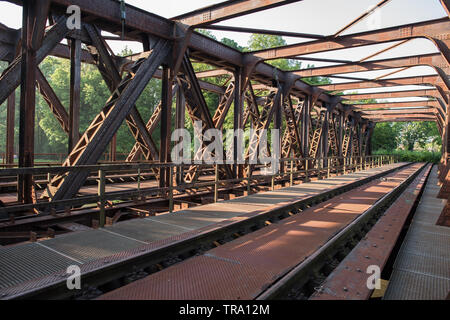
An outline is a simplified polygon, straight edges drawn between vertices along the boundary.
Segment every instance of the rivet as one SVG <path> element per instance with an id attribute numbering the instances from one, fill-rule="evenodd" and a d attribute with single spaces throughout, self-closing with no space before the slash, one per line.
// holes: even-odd
<path id="1" fill-rule="evenodd" d="M 343 289 L 346 293 L 348 290 L 345 286 Z"/>

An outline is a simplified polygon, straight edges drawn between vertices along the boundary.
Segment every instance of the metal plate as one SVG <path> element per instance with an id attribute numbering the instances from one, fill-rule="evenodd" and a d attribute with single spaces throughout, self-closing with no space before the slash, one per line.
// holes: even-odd
<path id="1" fill-rule="evenodd" d="M 258 289 L 261 283 L 271 283 L 271 276 L 257 266 L 250 266 L 223 259 L 219 259 L 207 256 L 198 256 L 185 261 L 179 264 L 147 277 L 142 280 L 134 282 L 129 285 L 106 294 L 100 297 L 99 300 L 203 300 L 246 300 L 254 298 L 249 292 L 253 292 Z M 210 279 L 216 279 L 212 283 Z"/>

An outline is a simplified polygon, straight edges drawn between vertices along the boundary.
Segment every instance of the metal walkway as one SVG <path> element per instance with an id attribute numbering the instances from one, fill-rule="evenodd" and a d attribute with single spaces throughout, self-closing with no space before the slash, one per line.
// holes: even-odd
<path id="1" fill-rule="evenodd" d="M 121 222 L 103 229 L 74 232 L 51 239 L 37 242 L 15 245 L 7 247 L 0 247 L 0 296 L 5 298 L 55 282 L 66 277 L 65 270 L 70 265 L 80 265 L 83 273 L 137 254 L 160 249 L 171 244 L 188 239 L 254 216 L 283 205 L 319 194 L 331 189 L 337 188 L 398 167 L 404 166 L 406 163 L 397 163 L 328 179 L 315 181 L 273 191 L 260 193 L 231 200 L 152 217 Z"/>
<path id="2" fill-rule="evenodd" d="M 438 219 L 447 201 L 436 198 L 440 188 L 438 184 L 437 167 L 434 167 L 431 173 L 420 203 L 417 209 L 409 230 L 396 259 L 393 271 L 384 299 L 389 300 L 445 300 L 450 292 L 450 228 L 436 225 Z"/>

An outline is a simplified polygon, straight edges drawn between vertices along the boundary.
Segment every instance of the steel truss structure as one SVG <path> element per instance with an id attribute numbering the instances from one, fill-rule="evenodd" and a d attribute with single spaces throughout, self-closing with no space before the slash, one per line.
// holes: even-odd
<path id="1" fill-rule="evenodd" d="M 170 163 L 171 128 L 184 128 L 186 111 L 192 121 L 202 120 L 203 127 L 196 130 L 195 134 L 200 137 L 209 129 L 223 130 L 225 118 L 231 109 L 234 115 L 234 129 L 254 128 L 243 158 L 248 160 L 256 157 L 260 149 L 269 150 L 268 145 L 262 144 L 262 132 L 272 126 L 283 131 L 280 137 L 280 154 L 284 157 L 357 157 L 371 154 L 370 140 L 376 123 L 387 121 L 436 121 L 444 142 L 441 175 L 443 181 L 448 178 L 449 118 L 449 38 L 450 22 L 448 17 L 382 29 L 343 35 L 345 31 L 365 18 L 371 12 L 366 12 L 332 35 L 323 35 L 220 26 L 216 22 L 301 1 L 261 0 L 231 0 L 193 11 L 171 19 L 166 19 L 115 0 L 7 0 L 23 7 L 23 28 L 16 31 L 0 24 L 0 59 L 10 64 L 0 77 L 0 104 L 7 100 L 7 138 L 6 157 L 8 164 L 14 161 L 14 135 L 15 91 L 20 85 L 19 167 L 34 167 L 35 87 L 42 96 L 69 138 L 69 154 L 63 166 L 95 165 L 108 145 L 115 154 L 115 135 L 122 123 L 126 122 L 136 142 L 126 161 L 136 161 L 141 154 L 147 161 Z M 83 134 L 79 134 L 80 94 L 80 63 L 89 63 L 97 66 L 111 92 L 111 96 Z M 307 42 L 252 52 L 243 53 L 196 32 L 195 28 L 280 35 L 312 39 Z M 70 104 L 67 111 L 37 66 L 48 55 L 71 59 Z M 76 195 L 87 176 L 81 172 L 71 171 L 54 177 L 45 195 L 53 200 L 67 199 Z M 304 55 L 392 42 L 391 46 L 359 61 L 310 58 Z M 375 56 L 417 38 L 424 38 L 433 43 L 439 53 L 373 60 Z M 134 105 L 151 78 L 161 79 L 162 87 L 161 102 L 156 106 L 150 119 L 143 119 Z M 289 71 L 280 70 L 265 62 L 281 58 L 330 62 L 332 66 Z M 116 57 L 106 43 L 108 39 L 137 41 L 142 43 L 143 52 L 126 57 Z M 397 78 L 387 77 L 397 72 L 389 72 L 393 67 L 402 70 L 421 65 L 431 66 L 435 71 L 434 75 Z M 24 174 L 19 177 L 18 200 L 24 203 L 32 202 L 33 176 Z M 235 164 L 220 165 L 221 176 L 231 179 L 251 174 L 253 167 Z M 66 8 L 71 5 L 78 5 L 82 14 L 82 30 L 68 30 Z M 407 85 L 426 85 L 428 89 L 399 91 L 382 90 L 375 93 L 340 93 L 365 88 L 380 88 Z M 316 76 L 347 79 L 351 82 L 312 86 L 301 79 Z M 373 79 L 349 76 L 345 74 L 386 69 L 386 75 Z M 212 115 L 203 95 L 205 91 L 217 94 L 219 103 Z M 162 168 L 154 172 L 161 187 L 169 186 L 171 178 L 168 171 Z M 200 174 L 198 166 L 193 165 L 184 172 L 184 182 L 195 182 Z M 426 97 L 429 101 L 381 102 L 376 99 L 404 98 Z M 207 64 L 214 69 L 196 73 L 191 62 Z M 215 76 L 228 78 L 223 87 L 207 81 Z M 160 131 L 159 150 L 152 136 L 159 124 Z M 201 159 L 210 142 L 205 141 L 196 156 Z M 172 100 L 176 101 L 176 123 L 172 124 Z M 448 14 L 449 1 L 440 0 Z M 389 1 L 384 0 L 372 9 L 377 10 Z M 364 99 L 375 99 L 377 103 L 363 103 Z M 118 36 L 102 36 L 102 31 Z M 232 159 L 239 159 L 235 151 Z M 61 43 L 66 38 L 68 45 Z"/>

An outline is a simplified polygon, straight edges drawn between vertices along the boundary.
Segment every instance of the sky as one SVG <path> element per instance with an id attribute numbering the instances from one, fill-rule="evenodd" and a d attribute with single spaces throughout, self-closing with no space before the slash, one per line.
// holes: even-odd
<path id="1" fill-rule="evenodd" d="M 299 2 L 217 23 L 221 25 L 275 30 L 326 35 L 332 35 L 357 17 L 377 4 L 380 0 L 304 0 Z M 377 10 L 371 15 L 343 33 L 348 34 L 446 17 L 446 13 L 438 0 L 391 0 L 387 4 Z M 222 0 L 126 0 L 126 3 L 140 8 L 166 18 L 170 18 L 209 5 L 222 2 Z M 382 59 L 400 57 L 415 54 L 433 53 L 438 51 L 431 42 L 425 39 L 412 40 L 385 53 L 378 55 L 373 59 Z M 308 55 L 310 57 L 351 60 L 357 61 L 395 43 L 382 44 L 351 49 L 336 50 L 331 52 Z M 21 7 L 5 2 L 0 2 L 0 22 L 12 28 L 21 28 Z M 211 31 L 219 40 L 225 37 L 233 39 L 241 46 L 246 46 L 251 34 L 231 32 Z M 436 74 L 431 67 L 414 67 L 386 78 Z M 135 52 L 143 51 L 140 43 L 113 41 L 107 41 L 115 53 L 120 52 L 126 45 Z M 345 75 L 372 79 L 399 69 L 388 69 L 390 70 L 365 72 Z M 308 39 L 285 37 L 288 44 L 312 41 Z M 402 90 L 416 89 L 421 86 L 402 86 Z M 350 82 L 346 80 L 332 78 L 333 83 Z M 323 66 L 331 64 L 314 62 L 315 67 Z M 376 92 L 378 89 L 366 89 L 359 92 Z M 304 61 L 303 66 L 305 67 L 312 62 Z M 395 86 L 388 90 L 399 90 Z"/>

